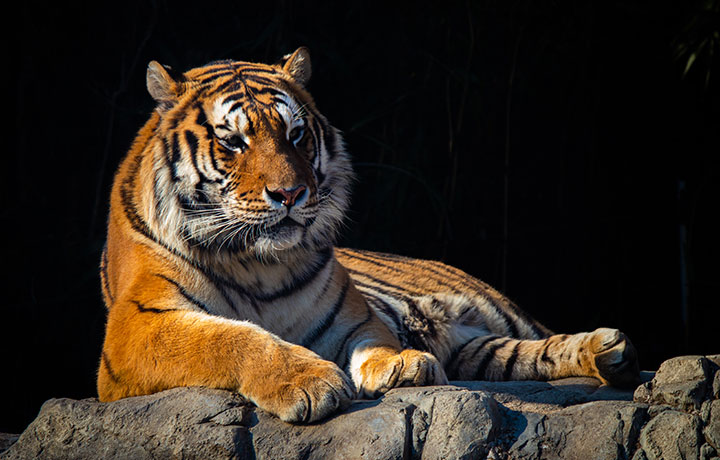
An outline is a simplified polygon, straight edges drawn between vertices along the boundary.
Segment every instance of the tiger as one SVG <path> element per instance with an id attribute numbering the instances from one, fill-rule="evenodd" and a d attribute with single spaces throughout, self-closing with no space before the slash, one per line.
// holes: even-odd
<path id="1" fill-rule="evenodd" d="M 98 399 L 104 403 L 179 387 L 198 386 L 234 391 L 259 408 L 289 423 L 312 423 L 347 409 L 354 399 L 378 398 L 395 387 L 445 385 L 452 380 L 548 380 L 576 376 L 594 376 L 604 384 L 625 387 L 639 383 L 637 352 L 626 335 L 616 329 L 604 328 L 582 333 L 557 335 L 521 310 L 502 293 L 474 277 L 441 262 L 335 246 L 349 205 L 351 186 L 355 178 L 342 135 L 318 110 L 307 88 L 312 71 L 309 50 L 303 46 L 272 64 L 227 60 L 217 61 L 180 73 L 153 60 L 147 67 L 146 84 L 155 106 L 117 170 L 111 189 L 107 236 L 100 263 L 101 292 L 108 312 L 97 377 Z"/>

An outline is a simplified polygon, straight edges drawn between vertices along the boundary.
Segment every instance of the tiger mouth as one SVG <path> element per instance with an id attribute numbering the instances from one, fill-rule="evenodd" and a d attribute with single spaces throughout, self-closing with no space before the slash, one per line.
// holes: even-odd
<path id="1" fill-rule="evenodd" d="M 304 236 L 304 226 L 291 218 L 286 216 L 276 224 L 265 228 L 255 241 L 254 247 L 256 252 L 260 254 L 277 254 L 277 251 L 281 251 L 292 248 L 300 244 Z"/>
<path id="2" fill-rule="evenodd" d="M 280 237 L 292 234 L 297 230 L 302 230 L 304 226 L 290 217 L 286 216 L 281 220 L 277 223 L 268 228 L 265 233 L 269 236 Z"/>

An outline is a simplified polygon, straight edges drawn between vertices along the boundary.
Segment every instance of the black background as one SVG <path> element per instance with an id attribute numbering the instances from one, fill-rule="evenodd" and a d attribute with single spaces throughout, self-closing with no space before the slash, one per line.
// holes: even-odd
<path id="1" fill-rule="evenodd" d="M 692 1 L 413 1 L 378 3 L 362 1 L 300 2 L 266 0 L 261 2 L 73 2 L 22 2 L 19 13 L 5 17 L 15 31 L 6 38 L 5 70 L 13 77 L 5 105 L 15 121 L 5 133 L 1 207 L 5 269 L 0 336 L 3 349 L 0 431 L 19 432 L 36 415 L 41 403 L 51 397 L 92 398 L 105 318 L 97 272 L 113 171 L 153 107 L 145 88 L 145 66 L 153 58 L 180 71 L 222 58 L 272 62 L 303 44 L 310 48 L 315 69 L 310 87 L 319 108 L 345 135 L 358 175 L 352 208 L 340 244 L 446 261 L 497 286 L 552 329 L 566 333 L 606 326 L 622 328 L 638 346 L 642 368 L 651 369 L 674 354 L 717 354 L 719 225 L 715 222 L 720 194 L 720 149 L 717 62 L 698 61 L 682 79 L 685 61 L 673 59 L 677 45 L 697 31 L 684 29 L 698 6 Z M 708 64 L 714 71 L 707 86 L 704 78 Z"/>

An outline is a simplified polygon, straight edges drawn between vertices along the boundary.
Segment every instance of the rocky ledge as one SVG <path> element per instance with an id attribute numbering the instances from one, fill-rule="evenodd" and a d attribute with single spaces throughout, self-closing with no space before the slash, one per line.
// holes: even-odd
<path id="1" fill-rule="evenodd" d="M 654 376 L 646 373 L 646 382 L 632 392 L 601 386 L 592 378 L 575 378 L 549 382 L 454 382 L 447 386 L 394 389 L 378 401 L 356 401 L 348 410 L 321 423 L 300 426 L 287 424 L 245 403 L 238 395 L 229 392 L 199 388 L 182 388 L 106 404 L 93 400 L 52 399 L 45 403 L 35 421 L 19 436 L 0 434 L 0 459 L 53 459 L 76 458 L 133 459 L 159 458 L 376 459 L 554 459 L 717 459 L 720 454 L 720 355 L 679 357 L 666 361 Z"/>

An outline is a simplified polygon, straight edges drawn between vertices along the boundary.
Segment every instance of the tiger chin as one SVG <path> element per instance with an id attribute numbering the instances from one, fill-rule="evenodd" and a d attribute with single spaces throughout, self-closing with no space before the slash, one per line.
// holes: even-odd
<path id="1" fill-rule="evenodd" d="M 157 105 L 117 170 L 112 190 L 106 242 L 101 261 L 102 291 L 108 314 L 97 384 L 100 401 L 110 401 L 186 385 L 232 390 L 287 422 L 314 422 L 348 406 L 353 398 L 376 398 L 395 387 L 446 384 L 449 380 L 543 380 L 574 376 L 593 376 L 610 385 L 629 386 L 639 382 L 636 352 L 627 337 L 613 328 L 569 335 L 554 334 L 489 285 L 440 262 L 333 247 L 348 204 L 353 171 L 340 134 L 318 110 L 306 87 L 312 72 L 308 50 L 302 47 L 273 65 L 221 60 L 180 74 L 153 61 L 147 68 L 147 88 Z"/>

